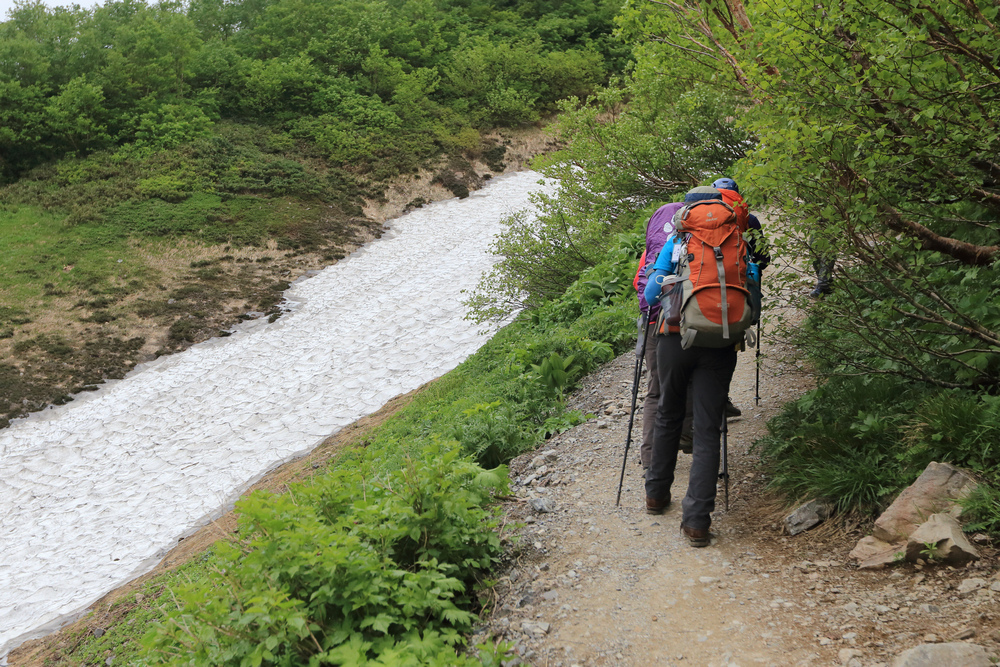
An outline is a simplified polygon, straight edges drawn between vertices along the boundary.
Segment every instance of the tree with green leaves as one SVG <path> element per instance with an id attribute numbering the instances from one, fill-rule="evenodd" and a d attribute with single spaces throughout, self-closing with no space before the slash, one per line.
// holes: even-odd
<path id="1" fill-rule="evenodd" d="M 739 0 L 636 0 L 627 6 L 622 26 L 643 41 L 638 68 L 662 72 L 664 81 L 690 80 L 743 94 L 740 125 L 760 140 L 759 146 L 741 161 L 737 172 L 752 201 L 766 199 L 779 206 L 785 256 L 816 254 L 839 256 L 836 294 L 815 305 L 802 338 L 831 372 L 895 374 L 945 387 L 1000 388 L 1000 265 L 1000 179 L 998 135 L 992 129 L 998 110 L 996 53 L 1000 47 L 996 4 L 966 0 L 933 3 L 898 1 L 818 3 L 804 0 L 777 0 L 744 4 Z"/>
<path id="2" fill-rule="evenodd" d="M 762 143 L 743 165 L 749 181 L 780 205 L 789 252 L 811 244 L 814 251 L 840 256 L 836 294 L 816 305 L 807 330 L 812 350 L 837 372 L 895 374 L 944 387 L 1000 388 L 1000 166 L 1000 137 L 991 129 L 1000 107 L 1000 72 L 994 57 L 1000 46 L 996 5 L 963 1 L 930 4 L 885 0 L 877 3 L 848 1 L 829 6 L 789 1 L 770 7 L 757 23 L 760 48 L 755 58 L 769 67 L 756 67 L 752 76 L 757 102 L 748 118 Z"/>

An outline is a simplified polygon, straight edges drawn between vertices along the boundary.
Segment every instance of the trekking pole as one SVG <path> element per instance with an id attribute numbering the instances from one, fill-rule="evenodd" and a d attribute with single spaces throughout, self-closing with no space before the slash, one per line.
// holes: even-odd
<path id="1" fill-rule="evenodd" d="M 636 345 L 637 357 L 633 380 L 632 399 L 625 448 L 616 501 L 616 507 L 619 506 L 628 454 L 631 441 L 639 384 L 641 380 L 641 376 L 647 339 L 648 313 L 643 313 L 640 318 L 639 335 L 642 343 Z"/>
<path id="2" fill-rule="evenodd" d="M 756 375 L 755 386 L 755 406 L 759 406 L 759 404 L 761 397 L 759 393 L 760 383 L 760 364 L 762 339 L 761 338 L 761 323 L 758 319 L 757 328 L 757 341 L 755 355 L 755 371 Z"/>
<path id="3" fill-rule="evenodd" d="M 759 316 L 757 324 L 757 335 L 755 355 L 756 378 L 755 385 L 755 406 L 758 406 L 761 398 L 759 393 L 760 383 L 760 362 L 762 341 L 761 332 L 762 312 Z M 762 279 L 760 285 L 762 290 Z"/>
<path id="4" fill-rule="evenodd" d="M 721 430 L 721 442 L 722 446 L 721 457 L 721 461 L 722 469 L 718 476 L 724 481 L 725 503 L 725 510 L 729 511 L 729 482 L 728 459 L 728 426 L 725 414 L 723 414 Z"/>

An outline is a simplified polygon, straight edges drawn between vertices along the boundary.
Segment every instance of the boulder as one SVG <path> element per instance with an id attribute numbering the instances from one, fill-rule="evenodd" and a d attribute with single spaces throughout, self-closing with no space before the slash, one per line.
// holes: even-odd
<path id="1" fill-rule="evenodd" d="M 832 509 L 830 505 L 814 499 L 804 504 L 799 507 L 785 518 L 784 523 L 785 528 L 789 535 L 793 536 L 801 533 L 817 525 L 831 516 Z"/>
<path id="2" fill-rule="evenodd" d="M 529 500 L 530 505 L 537 513 L 550 513 L 556 510 L 555 502 L 550 497 L 537 497 Z"/>
<path id="3" fill-rule="evenodd" d="M 892 544 L 881 541 L 871 535 L 861 539 L 850 554 L 850 558 L 857 560 L 861 569 L 879 569 L 902 559 L 905 546 L 902 542 Z"/>
<path id="4" fill-rule="evenodd" d="M 522 632 L 534 638 L 541 638 L 550 632 L 550 624 L 545 622 L 537 621 L 530 621 L 526 620 L 521 623 Z"/>
<path id="5" fill-rule="evenodd" d="M 912 485 L 902 492 L 876 522 L 872 536 L 888 544 L 908 538 L 914 530 L 932 514 L 948 512 L 956 518 L 960 518 L 960 508 L 955 501 L 968 495 L 977 485 L 967 473 L 949 464 L 932 462 Z"/>
<path id="6" fill-rule="evenodd" d="M 839 650 L 838 655 L 840 663 L 846 667 L 853 667 L 853 665 L 860 665 L 862 664 L 860 660 L 863 656 L 863 652 L 861 650 L 849 648 Z"/>
<path id="7" fill-rule="evenodd" d="M 974 593 L 988 586 L 988 582 L 984 579 L 980 578 L 968 578 L 961 581 L 957 589 L 958 596 L 964 597 Z"/>
<path id="8" fill-rule="evenodd" d="M 946 665 L 950 667 L 993 667 L 993 662 L 981 646 L 960 642 L 938 644 L 924 644 L 907 650 L 896 657 L 892 663 L 892 667 L 941 667 Z"/>
<path id="9" fill-rule="evenodd" d="M 944 562 L 953 565 L 963 565 L 980 557 L 977 551 L 964 535 L 961 526 L 955 518 L 948 514 L 933 514 L 910 535 L 906 547 L 906 559 L 913 562 L 919 558 Z"/>

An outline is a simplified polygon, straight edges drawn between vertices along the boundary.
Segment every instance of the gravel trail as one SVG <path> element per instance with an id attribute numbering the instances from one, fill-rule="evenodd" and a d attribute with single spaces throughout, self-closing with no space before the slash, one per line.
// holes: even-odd
<path id="1" fill-rule="evenodd" d="M 511 478 L 517 500 L 506 505 L 509 530 L 518 536 L 508 551 L 509 563 L 484 601 L 491 613 L 473 643 L 492 635 L 514 643 L 517 657 L 507 663 L 550 667 L 655 665 L 681 667 L 844 665 L 851 667 L 888 667 L 899 652 L 924 643 L 963 641 L 980 645 L 1000 657 L 1000 579 L 995 550 L 985 548 L 983 561 L 967 568 L 923 568 L 911 564 L 876 572 L 858 570 L 846 557 L 863 532 L 829 524 L 792 538 L 782 534 L 781 519 L 788 510 L 765 492 L 751 444 L 765 433 L 766 420 L 811 386 L 812 380 L 792 350 L 766 341 L 760 405 L 755 407 L 754 352 L 741 353 L 730 394 L 744 417 L 729 422 L 730 508 L 726 511 L 721 486 L 712 528 L 717 537 L 709 548 L 693 549 L 679 533 L 680 503 L 677 499 L 663 516 L 647 515 L 637 449 L 630 449 L 620 507 L 615 501 L 627 432 L 635 354 L 625 354 L 587 378 L 568 405 L 597 416 L 511 462 Z M 686 487 L 691 456 L 681 454 L 672 496 L 680 500 Z M 637 414 L 633 436 L 640 433 L 641 411 Z"/>

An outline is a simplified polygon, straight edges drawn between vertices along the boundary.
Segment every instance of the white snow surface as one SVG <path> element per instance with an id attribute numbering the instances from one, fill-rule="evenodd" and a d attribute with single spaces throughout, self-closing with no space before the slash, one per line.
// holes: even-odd
<path id="1" fill-rule="evenodd" d="M 292 310 L 274 323 L 245 326 L 229 337 L 214 339 L 136 369 L 124 379 L 58 408 L 43 411 L 0 431 L 0 657 L 27 640 L 58 628 L 107 592 L 150 570 L 181 537 L 223 513 L 242 491 L 268 471 L 313 449 L 325 438 L 389 401 L 456 367 L 489 339 L 480 326 L 465 320 L 464 299 L 495 259 L 488 250 L 504 216 L 530 207 L 529 192 L 554 189 L 532 171 L 501 176 L 466 199 L 433 203 L 390 222 L 390 231 L 337 264 L 293 285 L 285 296 Z"/>

